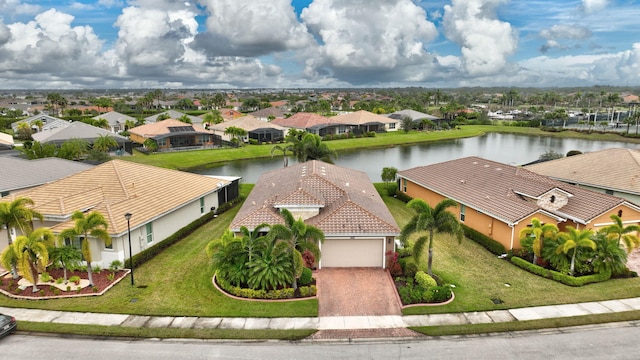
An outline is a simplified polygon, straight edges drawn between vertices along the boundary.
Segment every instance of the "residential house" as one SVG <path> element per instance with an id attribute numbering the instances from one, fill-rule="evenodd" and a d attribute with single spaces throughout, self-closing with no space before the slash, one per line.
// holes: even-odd
<path id="1" fill-rule="evenodd" d="M 640 207 L 622 198 L 596 192 L 549 178 L 523 168 L 500 163 L 477 157 L 468 157 L 460 159 L 399 171 L 398 176 L 399 191 L 413 198 L 420 198 L 433 206 L 445 198 L 449 198 L 457 202 L 458 206 L 449 210 L 456 214 L 460 222 L 501 243 L 507 250 L 520 248 L 519 232 L 530 225 L 533 218 L 538 218 L 542 223 L 554 223 L 563 231 L 568 225 L 580 229 L 590 229 L 597 230 L 612 223 L 610 216 L 614 214 L 620 216 L 625 224 L 640 224 Z"/>
<path id="2" fill-rule="evenodd" d="M 167 117 L 173 119 L 180 119 L 184 117 L 188 118 L 191 122 L 191 124 L 196 125 L 202 127 L 203 118 L 195 116 L 185 114 L 185 113 L 174 110 L 168 110 L 161 113 L 147 117 L 144 119 L 146 123 L 154 123 L 158 122 L 158 118 L 162 116 L 162 117 L 166 118 Z"/>
<path id="3" fill-rule="evenodd" d="M 219 110 L 221 115 L 224 120 L 232 120 L 243 116 L 245 115 L 236 109 L 231 109 L 225 108 Z"/>
<path id="4" fill-rule="evenodd" d="M 617 148 L 610 148 L 602 150 L 590 152 L 525 166 L 527 170 L 564 182 L 572 184 L 595 191 L 624 198 L 636 204 L 640 204 L 640 151 L 635 149 Z"/>
<path id="5" fill-rule="evenodd" d="M 248 114 L 262 121 L 271 121 L 277 118 L 281 118 L 285 117 L 286 111 L 280 108 L 276 107 L 269 107 L 252 112 Z"/>
<path id="6" fill-rule="evenodd" d="M 197 148 L 209 148 L 221 144 L 221 139 L 211 131 L 198 126 L 173 119 L 167 119 L 159 122 L 146 124 L 133 128 L 129 130 L 130 139 L 134 142 L 142 144 L 149 139 L 153 140 L 157 143 L 159 151 L 163 151 L 188 148 L 194 149 Z"/>
<path id="7" fill-rule="evenodd" d="M 133 117 L 114 111 L 111 111 L 106 113 L 96 116 L 91 119 L 95 120 L 104 119 L 108 122 L 111 132 L 116 133 L 121 132 L 125 130 L 125 125 L 127 121 L 135 124 L 137 121 L 137 119 Z"/>
<path id="8" fill-rule="evenodd" d="M 307 224 L 317 227 L 324 232 L 325 240 L 321 245 L 321 256 L 318 267 L 385 267 L 385 252 L 395 250 L 395 237 L 399 235 L 399 229 L 393 217 L 369 179 L 366 173 L 314 160 L 263 173 L 231 224 L 231 230 L 237 234 L 242 226 L 252 230 L 261 223 L 276 224 L 285 224 L 280 212 L 282 208 L 289 210 L 295 218 L 300 218 Z"/>
<path id="9" fill-rule="evenodd" d="M 349 132 L 363 133 L 372 132 L 397 131 L 400 128 L 401 120 L 390 118 L 363 110 L 335 116 L 330 118 L 331 122 L 335 124 L 347 125 L 350 129 Z"/>
<path id="10" fill-rule="evenodd" d="M 113 160 L 69 176 L 28 190 L 9 195 L 1 201 L 11 201 L 18 197 L 25 197 L 34 201 L 33 209 L 44 215 L 44 222 L 34 221 L 34 227 L 50 227 L 55 234 L 74 225 L 71 215 L 76 211 L 87 213 L 96 211 L 103 215 L 108 225 L 107 230 L 113 240 L 109 247 L 98 241 L 91 241 L 91 249 L 93 256 L 93 263 L 105 268 L 114 260 L 122 261 L 130 256 L 128 249 L 128 226 L 125 214 L 130 213 L 131 246 L 134 255 L 141 251 L 156 245 L 180 229 L 202 216 L 217 209 L 223 204 L 236 198 L 239 193 L 239 177 L 232 181 L 119 160 Z M 7 237 L 0 237 L 0 249 L 6 247 Z M 71 243 L 75 246 L 79 246 L 79 239 L 74 239 Z"/>
<path id="11" fill-rule="evenodd" d="M 291 128 L 299 130 L 303 130 L 316 135 L 324 136 L 330 134 L 342 133 L 346 131 L 347 127 L 343 125 L 332 123 L 330 118 L 314 113 L 304 112 L 298 112 L 287 118 L 278 118 L 270 122 L 287 128 Z"/>
<path id="12" fill-rule="evenodd" d="M 20 123 L 25 123 L 29 124 L 32 130 L 36 132 L 55 129 L 68 126 L 72 122 L 65 120 L 61 119 L 51 116 L 44 114 L 39 114 L 12 123 L 11 126 L 14 132 L 17 131 L 18 127 Z M 36 125 L 36 121 L 42 122 L 42 127 L 41 129 Z"/>
<path id="13" fill-rule="evenodd" d="M 409 109 L 404 109 L 406 110 L 397 111 L 393 113 L 386 115 L 389 118 L 397 120 L 400 122 L 400 128 L 402 123 L 402 119 L 405 117 L 411 118 L 414 124 L 414 127 L 422 129 L 424 126 L 423 120 L 428 120 L 439 126 L 441 121 L 445 120 L 425 113 L 424 113 Z"/>
<path id="14" fill-rule="evenodd" d="M 16 192 L 20 191 L 51 182 L 76 173 L 93 167 L 92 165 L 58 158 L 47 158 L 28 160 L 12 156 L 0 156 L 0 169 L 4 169 L 3 174 L 0 178 L 0 198 Z"/>
<path id="15" fill-rule="evenodd" d="M 231 141 L 231 135 L 225 133 L 229 127 L 235 127 L 243 129 L 247 131 L 247 135 L 242 138 L 242 141 L 247 142 L 251 139 L 253 139 L 259 143 L 268 142 L 276 142 L 284 140 L 286 130 L 284 127 L 268 122 L 263 121 L 252 116 L 247 115 L 239 118 L 212 125 L 209 128 L 213 133 L 220 137 L 225 141 Z"/>
<path id="16" fill-rule="evenodd" d="M 32 134 L 33 140 L 44 144 L 49 143 L 59 146 L 65 142 L 74 139 L 81 139 L 86 141 L 91 145 L 93 145 L 94 141 L 101 136 L 109 136 L 115 139 L 118 144 L 117 154 L 123 155 L 125 151 L 130 154 L 132 153 L 132 144 L 130 140 L 118 134 L 114 134 L 108 130 L 100 128 L 79 121 L 70 123 L 66 126 L 52 129 L 46 129 L 40 132 Z"/>

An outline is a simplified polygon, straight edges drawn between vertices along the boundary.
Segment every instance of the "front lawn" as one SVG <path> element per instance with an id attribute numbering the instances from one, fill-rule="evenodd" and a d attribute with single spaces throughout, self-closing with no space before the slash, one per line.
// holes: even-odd
<path id="1" fill-rule="evenodd" d="M 640 278 L 614 279 L 581 287 L 571 287 L 529 273 L 513 265 L 507 259 L 500 259 L 469 239 L 464 238 L 461 244 L 449 235 L 436 235 L 434 242 L 434 273 L 440 276 L 446 282 L 454 285 L 455 300 L 448 305 L 431 307 L 414 307 L 405 309 L 403 313 L 407 315 L 440 313 L 481 311 L 544 305 L 572 303 L 634 297 L 640 297 Z M 401 228 L 413 215 L 404 202 L 392 197 L 386 196 L 386 192 L 382 192 L 384 200 Z M 422 260 L 426 264 L 427 251 L 424 251 Z M 495 305 L 494 300 L 503 302 Z"/>

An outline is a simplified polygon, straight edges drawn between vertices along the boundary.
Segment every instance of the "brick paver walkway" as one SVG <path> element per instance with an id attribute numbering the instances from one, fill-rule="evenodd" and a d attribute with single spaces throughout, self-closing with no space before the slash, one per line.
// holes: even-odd
<path id="1" fill-rule="evenodd" d="M 401 305 L 397 297 L 395 287 L 387 271 L 380 268 L 323 268 L 317 272 L 316 277 L 318 284 L 319 306 L 319 316 L 366 316 L 401 315 Z"/>

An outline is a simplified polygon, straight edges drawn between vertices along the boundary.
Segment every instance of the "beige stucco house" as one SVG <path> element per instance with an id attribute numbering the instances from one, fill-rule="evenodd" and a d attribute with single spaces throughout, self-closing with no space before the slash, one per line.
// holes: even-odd
<path id="1" fill-rule="evenodd" d="M 280 209 L 286 208 L 296 217 L 322 230 L 325 235 L 325 241 L 321 245 L 321 257 L 318 267 L 385 267 L 385 252 L 395 250 L 395 237 L 399 235 L 399 227 L 369 179 L 366 173 L 314 160 L 267 172 L 262 175 L 232 222 L 231 231 L 238 233 L 242 225 L 252 230 L 260 224 L 284 224 Z"/>

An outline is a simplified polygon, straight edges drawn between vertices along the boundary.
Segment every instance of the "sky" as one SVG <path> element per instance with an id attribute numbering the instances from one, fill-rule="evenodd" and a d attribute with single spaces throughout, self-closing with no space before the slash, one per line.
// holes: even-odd
<path id="1" fill-rule="evenodd" d="M 621 86 L 640 86 L 640 0 L 244 0 L 97 0 L 0 0 L 0 89 L 67 89 L 136 88 L 189 89 L 414 87 L 439 88 L 474 87 L 556 87 L 606 85 Z"/>

